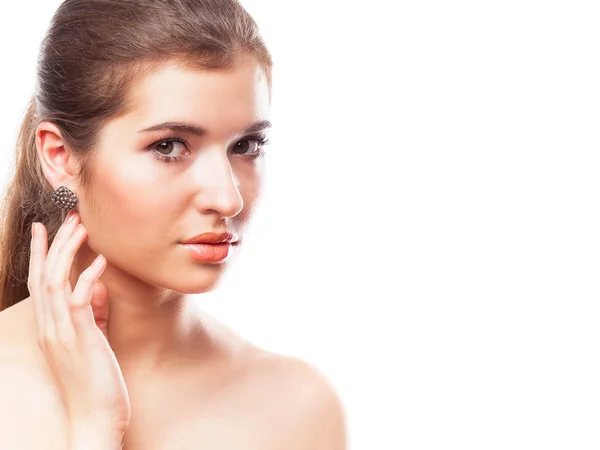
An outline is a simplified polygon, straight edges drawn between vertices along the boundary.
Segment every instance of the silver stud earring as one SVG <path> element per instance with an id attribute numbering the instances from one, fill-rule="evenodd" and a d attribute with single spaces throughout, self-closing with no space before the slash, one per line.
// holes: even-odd
<path id="1" fill-rule="evenodd" d="M 68 210 L 72 209 L 77 204 L 78 200 L 77 196 L 71 190 L 64 186 L 60 186 L 52 195 L 52 199 L 61 209 Z"/>

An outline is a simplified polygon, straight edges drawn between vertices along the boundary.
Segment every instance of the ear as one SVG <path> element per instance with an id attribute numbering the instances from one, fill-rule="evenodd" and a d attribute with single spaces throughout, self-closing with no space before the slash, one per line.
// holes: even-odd
<path id="1" fill-rule="evenodd" d="M 77 159 L 71 149 L 67 148 L 63 140 L 61 131 L 54 123 L 46 121 L 38 125 L 35 136 L 38 155 L 45 176 L 54 189 L 64 185 L 72 189 L 77 181 Z"/>

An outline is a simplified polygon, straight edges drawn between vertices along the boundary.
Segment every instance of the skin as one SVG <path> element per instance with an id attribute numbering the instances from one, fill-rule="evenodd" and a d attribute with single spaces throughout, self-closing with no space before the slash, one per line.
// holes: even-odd
<path id="1" fill-rule="evenodd" d="M 91 184 L 83 187 L 75 176 L 79 160 L 64 144 L 59 130 L 50 122 L 41 123 L 35 134 L 43 172 L 53 187 L 68 186 L 79 196 L 78 212 L 87 232 L 73 260 L 69 278 L 73 287 L 98 254 L 106 256 L 106 267 L 100 278 L 109 294 L 108 341 L 119 363 L 131 400 L 131 422 L 124 437 L 124 449 L 196 449 L 199 445 L 213 449 L 317 449 L 340 450 L 346 448 L 344 416 L 340 400 L 325 376 L 316 368 L 296 358 L 274 354 L 253 345 L 203 311 L 186 295 L 212 291 L 243 246 L 243 234 L 259 201 L 265 161 L 248 157 L 258 151 L 258 144 L 239 132 L 252 123 L 269 120 L 270 98 L 265 72 L 255 59 L 244 54 L 228 69 L 196 70 L 173 64 L 138 81 L 130 93 L 133 109 L 107 122 L 101 131 Z M 0 313 L 0 436 L 1 448 L 68 449 L 68 422 L 61 397 L 36 339 L 36 321 L 31 297 Z M 241 240 L 223 263 L 200 263 L 179 242 L 207 231 L 230 231 Z M 206 129 L 204 136 L 168 131 L 138 132 L 164 122 L 187 122 Z M 152 156 L 152 144 L 156 153 L 184 158 L 168 164 Z M 190 147 L 179 143 L 157 146 L 160 141 L 172 136 L 185 139 Z"/>

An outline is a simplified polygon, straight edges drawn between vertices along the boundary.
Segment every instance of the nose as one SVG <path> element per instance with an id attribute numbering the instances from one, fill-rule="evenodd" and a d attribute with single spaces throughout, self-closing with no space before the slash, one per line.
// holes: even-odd
<path id="1" fill-rule="evenodd" d="M 197 209 L 204 214 L 212 214 L 216 213 L 223 217 L 233 217 L 240 213 L 244 205 L 242 196 L 239 187 L 240 183 L 237 176 L 233 170 L 226 154 L 222 150 L 211 152 L 206 152 L 196 161 L 197 165 L 194 169 L 194 180 L 196 181 L 197 191 L 195 202 Z"/>

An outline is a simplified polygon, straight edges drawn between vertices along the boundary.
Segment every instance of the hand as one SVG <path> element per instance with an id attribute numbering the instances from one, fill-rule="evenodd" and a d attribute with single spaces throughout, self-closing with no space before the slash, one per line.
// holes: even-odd
<path id="1" fill-rule="evenodd" d="M 72 428 L 100 428 L 123 435 L 129 424 L 131 407 L 129 397 L 123 376 L 114 353 L 109 344 L 107 336 L 108 310 L 108 292 L 106 286 L 98 280 L 106 266 L 106 259 L 101 255 L 79 276 L 75 289 L 71 289 L 70 274 L 75 254 L 87 237 L 87 231 L 79 221 L 79 215 L 73 212 L 61 226 L 49 250 L 46 228 L 40 223 L 34 226 L 31 251 L 28 286 L 34 305 L 39 344 L 54 375 L 56 383 L 62 395 Z"/>

